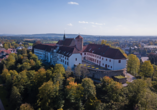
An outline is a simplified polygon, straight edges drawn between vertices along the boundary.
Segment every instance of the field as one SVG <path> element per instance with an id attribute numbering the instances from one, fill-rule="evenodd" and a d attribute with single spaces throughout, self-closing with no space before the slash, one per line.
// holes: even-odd
<path id="1" fill-rule="evenodd" d="M 27 43 L 31 46 L 33 46 L 33 43 Z"/>

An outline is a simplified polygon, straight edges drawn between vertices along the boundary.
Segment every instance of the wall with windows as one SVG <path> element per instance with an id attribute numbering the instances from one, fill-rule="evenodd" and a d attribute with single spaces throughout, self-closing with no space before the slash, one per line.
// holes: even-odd
<path id="1" fill-rule="evenodd" d="M 74 66 L 75 65 L 82 64 L 82 57 L 80 53 L 76 53 L 78 54 L 72 54 L 69 58 L 69 67 L 73 68 Z"/>
<path id="2" fill-rule="evenodd" d="M 119 59 L 113 61 L 114 66 L 113 69 L 114 70 L 118 70 L 126 68 L 127 60 L 125 59 L 117 60 Z"/>
<path id="3" fill-rule="evenodd" d="M 38 56 L 38 59 L 45 60 L 45 51 L 44 50 L 34 49 L 34 54 Z"/>

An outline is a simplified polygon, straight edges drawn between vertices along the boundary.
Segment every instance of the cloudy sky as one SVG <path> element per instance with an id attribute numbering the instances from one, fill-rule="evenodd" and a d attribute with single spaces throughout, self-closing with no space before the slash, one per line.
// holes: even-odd
<path id="1" fill-rule="evenodd" d="M 0 34 L 29 34 L 52 33 L 64 33 L 64 29 L 67 34 L 76 34 L 81 33 L 79 34 L 102 35 L 157 35 L 157 0 L 71 0 L 73 1 L 67 0 L 0 0 Z"/>

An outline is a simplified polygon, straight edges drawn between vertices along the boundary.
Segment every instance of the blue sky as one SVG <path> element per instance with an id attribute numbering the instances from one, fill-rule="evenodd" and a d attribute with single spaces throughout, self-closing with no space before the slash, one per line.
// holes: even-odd
<path id="1" fill-rule="evenodd" d="M 15 0 L 0 0 L 0 34 L 29 34 L 52 33 L 64 33 L 64 29 L 67 34 L 78 34 L 103 35 L 157 35 L 157 0 L 71 0 Z"/>

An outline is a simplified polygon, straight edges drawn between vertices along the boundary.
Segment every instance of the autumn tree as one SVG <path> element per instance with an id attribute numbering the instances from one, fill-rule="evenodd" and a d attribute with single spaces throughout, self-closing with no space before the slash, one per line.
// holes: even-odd
<path id="1" fill-rule="evenodd" d="M 25 104 L 21 104 L 20 109 L 21 110 L 34 110 L 33 107 L 29 104 L 27 103 L 23 103 Z"/>
<path id="2" fill-rule="evenodd" d="M 83 88 L 81 84 L 76 84 L 78 83 L 74 82 L 74 78 L 70 77 L 67 79 L 67 85 L 65 89 L 66 95 L 66 97 L 72 105 L 72 106 L 68 108 L 76 108 L 74 107 L 81 109 L 83 107 L 82 104 L 81 105 L 79 104 L 82 103 L 83 93 L 84 88 Z"/>
<path id="3" fill-rule="evenodd" d="M 103 95 L 102 93 L 103 97 L 104 95 L 105 100 L 109 101 L 113 101 L 116 102 L 120 101 L 120 95 L 122 87 L 122 84 L 113 80 L 113 79 L 107 76 L 103 77 L 101 81 L 102 83 L 101 87 Z"/>
<path id="4" fill-rule="evenodd" d="M 140 73 L 138 73 L 142 76 L 147 77 L 152 77 L 154 70 L 153 65 L 149 62 L 151 61 L 145 61 L 142 65 L 140 69 Z"/>
<path id="5" fill-rule="evenodd" d="M 108 42 L 106 40 L 102 40 L 101 43 L 102 44 L 106 44 Z"/>
<path id="6" fill-rule="evenodd" d="M 136 76 L 139 70 L 140 65 L 140 61 L 139 60 L 136 56 L 136 55 L 131 54 L 128 56 L 127 67 L 127 71 L 132 74 Z"/>

